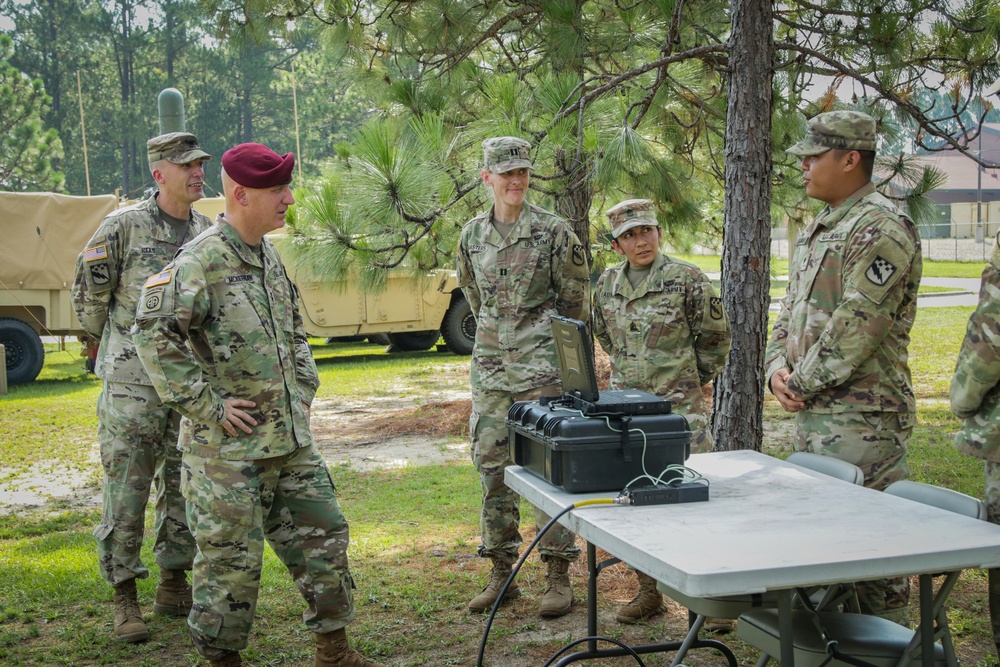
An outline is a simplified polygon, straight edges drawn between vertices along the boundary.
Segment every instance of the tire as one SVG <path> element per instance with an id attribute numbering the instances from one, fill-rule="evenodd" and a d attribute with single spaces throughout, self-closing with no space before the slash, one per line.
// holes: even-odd
<path id="1" fill-rule="evenodd" d="M 430 349 L 437 342 L 440 337 L 440 332 L 436 330 L 432 331 L 408 332 L 389 333 L 388 336 L 389 342 L 394 351 L 406 352 L 423 351 Z"/>
<path id="2" fill-rule="evenodd" d="M 470 305 L 464 296 L 456 295 L 442 320 L 441 333 L 449 351 L 457 355 L 471 355 L 474 347 L 477 324 Z"/>
<path id="3" fill-rule="evenodd" d="M 367 336 L 367 339 L 370 344 L 379 345 L 386 346 L 384 345 L 389 345 L 389 340 L 387 334 L 372 334 Z"/>
<path id="4" fill-rule="evenodd" d="M 42 368 L 44 361 L 44 348 L 40 338 L 33 329 L 22 321 L 10 318 L 0 318 L 0 342 L 5 348 L 7 381 L 9 385 L 27 384 L 35 380 Z"/>

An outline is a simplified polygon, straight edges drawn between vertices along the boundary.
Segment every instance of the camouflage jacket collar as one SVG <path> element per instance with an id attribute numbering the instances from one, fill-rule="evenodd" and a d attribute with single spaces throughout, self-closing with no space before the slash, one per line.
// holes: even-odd
<path id="1" fill-rule="evenodd" d="M 621 263 L 616 267 L 618 271 L 613 284 L 614 294 L 627 298 L 637 298 L 649 293 L 660 292 L 663 288 L 663 267 L 670 259 L 661 251 L 657 255 L 651 265 L 649 273 L 645 280 L 634 289 L 627 276 L 628 264 L 627 260 Z"/>
<path id="2" fill-rule="evenodd" d="M 181 226 L 175 226 L 166 221 L 160 214 L 161 210 L 156 202 L 159 190 L 142 203 L 149 217 L 151 234 L 154 239 L 179 246 L 189 238 L 190 223 L 192 214 L 189 212 L 188 224 Z"/>
<path id="3" fill-rule="evenodd" d="M 250 246 L 244 242 L 235 228 L 227 222 L 223 214 L 219 214 L 217 220 L 217 224 L 223 237 L 235 251 L 243 262 L 258 268 L 263 268 L 262 259 L 257 249 Z M 267 242 L 266 239 L 261 239 L 261 246 Z"/>
<path id="4" fill-rule="evenodd" d="M 494 210 L 494 206 L 491 206 L 485 218 L 485 223 L 488 227 L 489 231 L 486 241 L 490 244 L 499 247 L 505 247 L 516 244 L 521 238 L 531 238 L 531 213 L 530 206 L 525 200 L 517 221 L 505 238 L 502 238 L 493 224 Z"/>
<path id="5" fill-rule="evenodd" d="M 835 227 L 846 217 L 848 217 L 853 207 L 866 197 L 876 192 L 874 183 L 870 182 L 857 190 L 839 206 L 835 208 L 827 206 L 818 214 L 811 225 L 807 228 L 805 236 L 810 238 L 817 228 L 821 226 L 828 229 Z"/>

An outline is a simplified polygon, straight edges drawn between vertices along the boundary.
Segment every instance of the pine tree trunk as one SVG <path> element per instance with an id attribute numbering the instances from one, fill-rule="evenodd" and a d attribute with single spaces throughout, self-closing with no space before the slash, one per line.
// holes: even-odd
<path id="1" fill-rule="evenodd" d="M 722 263 L 723 302 L 732 325 L 733 343 L 726 367 L 715 383 L 712 425 L 716 448 L 720 450 L 751 449 L 761 451 L 762 438 L 764 377 L 763 356 L 768 335 L 769 271 L 771 226 L 770 216 L 772 52 L 772 6 L 769 0 L 734 0 L 732 7 L 732 29 L 730 41 L 730 72 L 725 143 L 725 215 Z"/>

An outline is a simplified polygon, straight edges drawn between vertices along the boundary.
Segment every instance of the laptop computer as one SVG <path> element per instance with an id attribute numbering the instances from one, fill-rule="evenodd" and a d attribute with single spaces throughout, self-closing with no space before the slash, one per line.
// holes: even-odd
<path id="1" fill-rule="evenodd" d="M 667 414 L 671 412 L 671 402 L 648 392 L 633 389 L 598 391 L 594 361 L 592 338 L 583 322 L 579 320 L 553 315 L 551 319 L 552 332 L 558 357 L 563 391 L 563 400 L 586 416 L 611 415 L 642 415 Z"/>

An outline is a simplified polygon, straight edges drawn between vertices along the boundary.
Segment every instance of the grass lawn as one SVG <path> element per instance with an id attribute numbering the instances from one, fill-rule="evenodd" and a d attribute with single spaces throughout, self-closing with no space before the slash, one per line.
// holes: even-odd
<path id="1" fill-rule="evenodd" d="M 13 387 L 0 401 L 0 507 L 47 478 L 66 479 L 85 486 L 80 498 L 0 514 L 0 666 L 105 665 L 159 667 L 203 665 L 191 647 L 183 621 L 150 613 L 157 575 L 148 540 L 142 555 L 153 576 L 138 585 L 152 639 L 140 645 L 121 645 L 111 640 L 112 589 L 99 578 L 91 533 L 100 511 L 85 499 L 99 493 L 100 474 L 95 442 L 98 381 L 84 374 L 74 345 L 67 352 L 50 349 L 41 378 L 30 386 Z M 349 632 L 359 648 L 389 665 L 474 665 L 485 618 L 469 616 L 464 604 L 479 591 L 487 565 L 474 555 L 478 541 L 479 487 L 469 463 L 420 466 L 364 473 L 341 467 L 332 470 L 351 529 L 351 555 L 358 615 Z M 948 409 L 947 394 L 955 359 L 971 308 L 919 309 L 910 354 L 920 410 L 910 453 L 912 478 L 951 487 L 981 498 L 983 491 L 982 464 L 953 450 L 950 437 L 959 425 Z M 419 405 L 435 389 L 465 387 L 468 359 L 435 352 L 387 355 L 377 346 L 340 344 L 314 347 L 323 385 L 317 398 L 399 396 Z M 564 623 L 541 621 L 534 613 L 543 572 L 535 557 L 528 560 L 521 583 L 529 592 L 511 604 L 494 625 L 484 663 L 496 667 L 542 665 L 565 643 L 586 634 L 581 602 Z M 248 665 L 290 667 L 311 664 L 313 643 L 301 620 L 303 604 L 287 573 L 268 548 L 254 629 L 243 657 Z M 957 644 L 969 667 L 993 667 L 983 572 L 968 571 L 951 597 L 950 619 Z M 677 636 L 686 618 L 678 611 L 648 624 L 626 627 L 602 620 L 601 631 L 616 639 L 646 642 Z M 771 398 L 765 402 L 765 418 L 772 434 L 764 445 L 771 454 L 787 455 L 789 418 Z M 724 665 L 719 657 L 695 650 L 684 662 L 691 667 Z M 725 638 L 745 666 L 757 661 L 752 650 L 734 638 Z M 586 597 L 584 570 L 576 564 L 573 573 L 578 598 Z M 601 588 L 602 608 L 612 614 L 617 603 Z M 533 537 L 530 508 L 524 508 L 525 539 Z M 607 667 L 634 665 L 624 658 L 600 662 Z M 669 665 L 667 658 L 649 656 L 646 665 Z M 602 579 L 615 576 L 613 567 Z"/>

